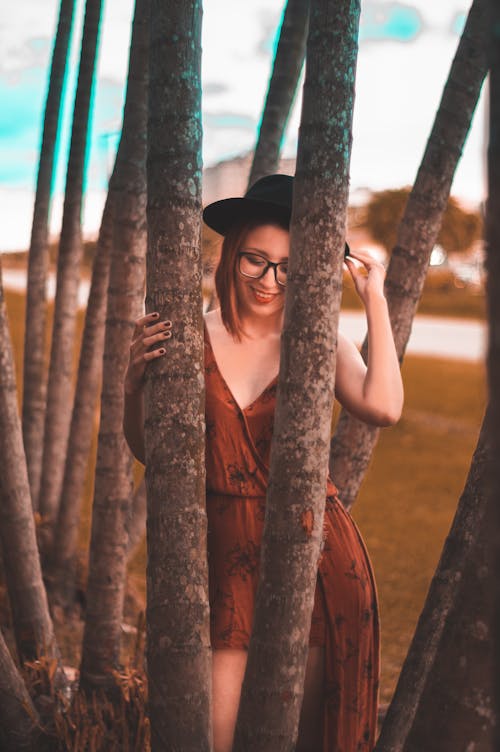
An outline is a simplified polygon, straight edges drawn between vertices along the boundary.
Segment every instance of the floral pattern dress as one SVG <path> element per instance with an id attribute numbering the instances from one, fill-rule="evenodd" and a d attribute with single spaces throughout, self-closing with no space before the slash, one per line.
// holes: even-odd
<path id="1" fill-rule="evenodd" d="M 277 379 L 273 380 L 254 402 L 241 410 L 234 399 L 218 368 L 205 327 L 206 434 L 209 588 L 211 627 L 211 644 L 214 649 L 231 648 L 248 649 L 259 570 L 260 546 L 263 529 L 268 472 L 276 396 Z M 373 749 L 376 734 L 380 655 L 378 605 L 376 587 L 370 560 L 360 533 L 353 519 L 340 502 L 334 484 L 328 479 L 324 526 L 325 542 L 319 565 L 309 644 L 325 646 L 324 728 L 323 752 L 367 752 Z"/>

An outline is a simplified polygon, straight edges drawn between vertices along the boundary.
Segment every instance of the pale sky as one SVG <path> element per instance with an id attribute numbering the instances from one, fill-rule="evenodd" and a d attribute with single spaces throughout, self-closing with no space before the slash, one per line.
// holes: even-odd
<path id="1" fill-rule="evenodd" d="M 409 0 L 405 2 L 362 1 L 362 9 L 351 166 L 351 190 L 363 187 L 374 189 L 397 187 L 413 183 L 458 41 L 458 37 L 468 5 L 464 0 Z M 28 246 L 43 109 L 59 0 L 17 0 L 15 6 L 3 4 L 0 16 L 0 249 L 5 250 Z M 206 166 L 250 150 L 254 145 L 270 72 L 275 36 L 283 10 L 283 0 L 205 0 L 203 23 L 203 158 Z M 106 0 L 101 35 L 84 224 L 86 234 L 96 233 L 120 126 L 133 0 Z M 469 204 L 478 204 L 484 197 L 484 104 L 481 100 L 451 192 Z M 61 153 L 51 231 L 59 230 L 66 160 Z M 284 151 L 287 157 L 295 153 L 301 101 L 299 94 L 289 125 Z M 71 93 L 77 70 L 83 1 L 79 0 L 68 89 Z M 73 94 L 67 99 L 62 144 L 68 143 Z"/>

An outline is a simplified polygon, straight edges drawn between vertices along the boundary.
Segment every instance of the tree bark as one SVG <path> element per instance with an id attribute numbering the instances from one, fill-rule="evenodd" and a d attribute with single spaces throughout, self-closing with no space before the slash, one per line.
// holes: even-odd
<path id="1" fill-rule="evenodd" d="M 278 44 L 261 121 L 248 184 L 248 188 L 261 177 L 277 172 L 281 148 L 286 127 L 296 92 L 305 54 L 309 13 L 309 0 L 288 0 L 283 17 Z"/>
<path id="2" fill-rule="evenodd" d="M 385 289 L 398 356 L 401 362 L 409 338 L 413 319 L 421 295 L 431 253 L 438 234 L 454 174 L 470 125 L 488 65 L 486 54 L 488 0 L 474 0 L 454 59 L 422 161 L 399 228 L 397 243 L 393 251 L 387 273 Z M 343 410 L 330 448 L 330 471 L 346 509 L 351 507 L 357 495 L 379 434 L 379 429 L 367 425 L 351 417 Z M 362 351 L 366 360 L 367 343 L 365 339 Z"/>
<path id="3" fill-rule="evenodd" d="M 2 286 L 0 265 L 0 462 L 2 469 L 0 476 L 0 536 L 5 576 L 10 603 L 17 649 L 20 660 L 32 660 L 41 655 L 53 658 L 58 656 L 53 627 L 49 613 L 46 594 L 42 579 L 22 436 L 21 425 L 18 411 L 15 370 Z"/>
<path id="4" fill-rule="evenodd" d="M 123 383 L 129 356 L 129 348 L 135 320 L 140 315 L 144 297 L 144 269 L 146 249 L 146 138 L 147 124 L 149 0 L 137 0 L 134 15 L 127 90 L 121 142 L 116 169 L 116 218 L 113 238 L 104 351 L 103 381 L 101 399 L 101 420 L 99 433 L 90 547 L 86 618 L 82 648 L 81 685 L 87 690 L 99 687 L 114 688 L 116 683 L 111 671 L 119 665 L 122 620 L 127 558 L 127 524 L 133 487 L 132 474 L 132 456 L 123 435 Z"/>
<path id="5" fill-rule="evenodd" d="M 39 509 L 44 521 L 41 534 L 42 555 L 49 551 L 58 510 L 71 417 L 71 411 L 67 408 L 72 402 L 75 325 L 82 250 L 81 223 L 83 183 L 91 97 L 101 12 L 101 0 L 87 0 L 86 6 L 78 80 L 73 120 L 71 143 L 68 165 L 62 226 L 59 250 L 56 293 L 48 385 Z"/>
<path id="6" fill-rule="evenodd" d="M 49 596 L 52 604 L 67 606 L 73 601 L 74 591 L 76 558 L 82 498 L 96 416 L 96 401 L 101 380 L 110 260 L 114 220 L 114 205 L 116 201 L 112 176 L 101 223 L 86 314 L 68 445 L 58 516 L 53 543 L 45 573 L 49 586 Z"/>
<path id="7" fill-rule="evenodd" d="M 39 734 L 39 722 L 38 715 L 22 678 L 12 659 L 1 632 L 0 633 L 0 746 L 3 752 L 35 752 Z"/>
<path id="8" fill-rule="evenodd" d="M 489 105 L 488 186 L 488 196 L 486 212 L 486 230 L 487 304 L 489 327 L 487 366 L 490 404 L 492 413 L 491 433 L 490 504 L 492 512 L 491 543 L 489 549 L 492 574 L 490 585 L 494 598 L 490 623 L 493 645 L 493 707 L 497 722 L 492 737 L 494 752 L 500 751 L 500 590 L 499 586 L 500 576 L 500 397 L 500 8 L 498 2 L 490 2 L 490 60 Z"/>
<path id="9" fill-rule="evenodd" d="M 464 489 L 423 609 L 376 747 L 377 752 L 453 752 L 458 749 L 487 749 L 494 720 L 491 704 L 491 639 L 487 628 L 491 597 L 486 541 L 492 524 L 488 512 L 488 465 L 491 448 L 489 437 L 492 423 L 491 411 L 487 411 Z"/>
<path id="10" fill-rule="evenodd" d="M 308 640 L 323 528 L 336 354 L 338 317 L 341 294 L 355 74 L 360 5 L 356 0 L 312 0 L 306 62 L 306 73 L 297 160 L 291 228 L 291 243 L 280 370 L 258 588 L 248 658 L 235 735 L 234 752 L 257 748 L 261 752 L 290 752 L 296 744 L 308 648 Z M 303 523 L 306 516 L 312 527 Z"/>
<path id="11" fill-rule="evenodd" d="M 204 431 L 204 360 L 201 282 L 201 94 L 200 71 L 201 49 L 201 0 L 177 3 L 152 0 L 150 109 L 148 135 L 148 212 L 147 309 L 173 321 L 172 336 L 168 343 L 168 358 L 160 358 L 148 367 L 145 395 L 145 418 L 146 482 L 148 500 L 147 629 L 147 654 L 152 750 L 181 749 L 185 752 L 205 752 L 211 748 L 211 685 L 205 492 Z"/>
<path id="12" fill-rule="evenodd" d="M 45 108 L 43 133 L 39 164 L 28 263 L 25 340 L 24 349 L 23 411 L 22 416 L 23 434 L 32 500 L 37 504 L 40 484 L 46 393 L 45 350 L 46 310 L 46 280 L 49 261 L 48 244 L 48 234 L 55 151 L 69 42 L 71 35 L 75 0 L 61 0 L 58 25 L 53 52 L 49 84 Z"/>
<path id="13" fill-rule="evenodd" d="M 142 540 L 146 531 L 147 507 L 147 499 L 145 482 L 143 478 L 134 494 L 127 527 L 128 535 L 128 544 L 127 548 L 128 558 L 132 556 L 136 548 Z"/>

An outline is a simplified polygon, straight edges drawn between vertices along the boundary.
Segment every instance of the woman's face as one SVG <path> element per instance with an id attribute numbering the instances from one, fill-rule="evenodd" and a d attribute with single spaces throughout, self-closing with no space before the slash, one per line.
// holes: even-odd
<path id="1" fill-rule="evenodd" d="M 260 316 L 278 313 L 284 307 L 284 294 L 285 288 L 276 281 L 273 267 L 269 267 L 263 277 L 258 279 L 245 276 L 240 273 L 237 259 L 236 276 L 236 292 L 240 313 Z M 287 263 L 289 254 L 289 231 L 274 225 L 264 224 L 249 230 L 242 243 L 239 252 L 247 253 L 275 263 Z M 263 269 L 266 262 L 256 258 Z M 255 265 L 256 273 L 260 273 L 259 266 Z"/>

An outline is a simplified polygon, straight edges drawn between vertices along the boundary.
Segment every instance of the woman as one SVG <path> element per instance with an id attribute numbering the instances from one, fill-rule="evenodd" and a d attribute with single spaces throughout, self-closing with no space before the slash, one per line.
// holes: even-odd
<path id="1" fill-rule="evenodd" d="M 215 752 L 230 752 L 249 643 L 258 571 L 280 350 L 289 248 L 289 234 L 293 181 L 290 176 L 274 175 L 260 179 L 242 198 L 225 199 L 205 207 L 204 222 L 224 236 L 221 259 L 215 275 L 220 308 L 205 314 L 206 444 L 209 583 L 213 661 L 213 723 Z M 334 484 L 328 478 L 324 548 L 318 570 L 297 752 L 371 750 L 375 740 L 379 667 L 379 634 L 376 589 L 369 558 L 355 523 L 339 502 Z M 337 352 L 335 396 L 356 418 L 383 427 L 399 420 L 403 399 L 402 383 L 383 290 L 385 268 L 365 252 L 350 254 L 366 268 L 367 274 L 360 273 L 350 256 L 345 262 L 366 309 L 370 354 L 366 366 L 354 344 L 339 332 Z M 167 353 L 166 342 L 172 333 L 172 322 L 157 322 L 157 314 L 151 313 L 138 320 L 125 382 L 125 433 L 134 454 L 143 460 L 141 389 L 146 363 Z"/>

